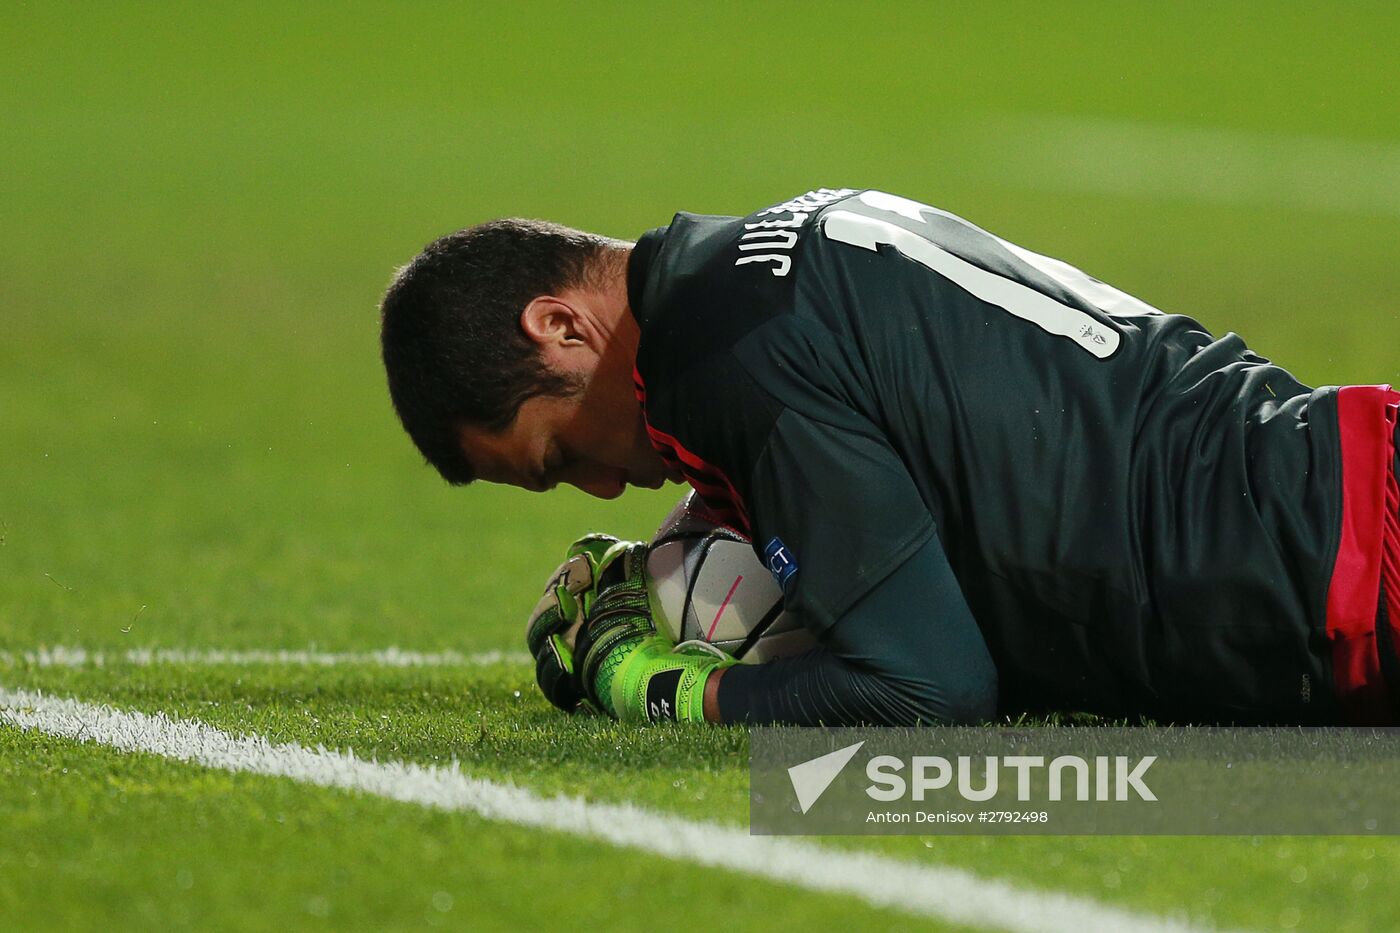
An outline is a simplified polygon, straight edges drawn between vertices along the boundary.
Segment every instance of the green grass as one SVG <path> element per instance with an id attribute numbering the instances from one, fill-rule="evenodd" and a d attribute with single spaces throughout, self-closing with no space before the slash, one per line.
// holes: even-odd
<path id="1" fill-rule="evenodd" d="M 529 668 L 522 665 L 434 669 L 129 666 L 109 663 L 99 668 L 41 668 L 19 665 L 4 674 L 5 684 L 112 703 L 122 708 L 196 718 L 236 734 L 261 734 L 275 741 L 354 749 L 363 756 L 441 765 L 456 760 L 470 774 L 531 788 L 545 794 L 563 793 L 600 801 L 631 802 L 693 819 L 745 825 L 747 812 L 747 738 L 741 729 L 677 725 L 647 730 L 624 727 L 597 717 L 561 717 L 532 692 Z M 1369 930 L 1400 925 L 1400 904 L 1364 893 L 1400 871 L 1400 845 L 1385 839 L 1266 837 L 1217 838 L 897 837 L 840 837 L 827 844 L 958 866 L 1034 888 L 1069 891 L 1148 912 L 1187 914 L 1197 921 L 1269 929 L 1294 916 L 1307 928 Z M 254 789 L 254 799 L 274 792 Z"/>
<path id="2" fill-rule="evenodd" d="M 674 902 L 685 903 L 685 925 L 724 927 L 735 913 L 765 917 L 765 928 L 798 931 L 829 922 L 907 928 L 935 928 L 833 896 L 792 897 L 789 889 L 724 872 L 705 872 L 706 889 L 697 891 L 695 867 L 629 852 L 604 851 L 575 837 L 488 823 L 480 819 L 299 786 L 293 783 L 191 768 L 146 755 L 128 755 L 0 730 L 0 811 L 6 823 L 6 844 L 0 851 L 0 915 L 7 930 L 215 929 L 258 930 L 273 928 L 374 930 L 420 928 L 515 930 L 553 925 L 645 929 Z"/>
<path id="3" fill-rule="evenodd" d="M 0 647 L 70 644 L 113 650 L 137 646 L 518 649 L 524 615 L 565 542 L 588 528 L 645 537 L 679 493 L 636 491 L 613 503 L 496 489 L 447 490 L 418 461 L 392 418 L 377 361 L 375 302 L 392 269 L 437 233 L 504 213 L 545 216 L 627 237 L 679 211 L 745 211 L 817 185 L 872 184 L 945 206 L 1024 245 L 1062 257 L 1162 307 L 1234 331 L 1311 382 L 1400 381 L 1400 318 L 1393 301 L 1400 216 L 1296 209 L 1282 192 L 1233 204 L 1051 188 L 992 146 L 1026 116 L 1092 117 L 1286 137 L 1321 137 L 1397 146 L 1400 64 L 1389 47 L 1400 17 L 1389 5 L 1310 9 L 1259 3 L 1110 9 L 1101 4 L 508 5 L 499 8 L 240 4 L 215 7 L 17 4 L 0 34 Z M 451 815 L 80 747 L 0 729 L 0 923 L 9 928 L 364 926 L 466 925 L 558 926 L 576 903 L 620 928 L 650 925 L 667 897 L 689 912 L 685 924 L 910 926 L 909 918 L 695 869 Z M 423 761 L 457 757 L 476 774 L 742 823 L 745 739 L 737 730 L 637 730 L 550 714 L 519 667 L 426 671 L 115 667 L 100 670 L 0 669 L 0 682 L 202 718 L 221 727 Z M 832 839 L 1157 911 L 1262 928 L 1375 929 L 1400 926 L 1382 881 L 1396 876 L 1400 845 L 1387 839 Z M 578 895 L 591 856 L 611 859 L 624 879 Z M 433 909 L 437 891 L 454 898 L 450 913 Z"/>

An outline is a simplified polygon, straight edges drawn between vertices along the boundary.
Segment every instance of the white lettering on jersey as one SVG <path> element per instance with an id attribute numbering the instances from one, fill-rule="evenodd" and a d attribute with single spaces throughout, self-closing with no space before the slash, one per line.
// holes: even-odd
<path id="1" fill-rule="evenodd" d="M 741 235 L 740 241 L 748 241 L 761 239 L 765 242 L 741 242 L 738 248 L 742 251 L 769 248 L 787 250 L 792 249 L 796 244 L 798 237 L 797 232 L 790 230 L 758 230 Z"/>
<path id="2" fill-rule="evenodd" d="M 759 212 L 757 216 L 763 217 L 771 214 L 803 211 L 808 212 L 813 211 L 855 193 L 855 189 L 827 189 L 823 188 L 808 192 L 791 200 Z"/>
<path id="3" fill-rule="evenodd" d="M 735 266 L 757 263 L 771 263 L 770 273 L 777 278 L 788 275 L 792 267 L 791 251 L 797 243 L 798 236 L 795 230 L 807 223 L 813 212 L 826 205 L 855 193 L 854 189 L 818 189 L 757 213 L 758 218 L 778 214 L 791 214 L 788 218 L 766 220 L 745 224 L 746 233 L 741 235 L 738 249 L 745 253 L 765 249 L 761 254 L 739 256 L 735 262 Z"/>
<path id="4" fill-rule="evenodd" d="M 736 260 L 735 266 L 759 262 L 772 262 L 776 265 L 771 271 L 775 277 L 787 276 L 791 268 L 792 261 L 790 256 L 779 254 L 765 254 L 759 255 L 742 257 Z"/>
<path id="5" fill-rule="evenodd" d="M 809 218 L 809 213 L 803 212 L 795 212 L 792 218 L 783 220 L 771 220 L 745 224 L 745 230 L 754 230 L 780 228 L 793 228 L 802 226 Z"/>

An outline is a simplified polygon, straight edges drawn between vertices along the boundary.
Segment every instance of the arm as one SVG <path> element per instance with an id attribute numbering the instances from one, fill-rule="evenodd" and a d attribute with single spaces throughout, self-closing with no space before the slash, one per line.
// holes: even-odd
<path id="1" fill-rule="evenodd" d="M 936 537 L 930 536 L 908 559 L 874 586 L 830 628 L 822 649 L 760 665 L 732 667 L 708 654 L 676 653 L 668 640 L 657 635 L 647 605 L 643 566 L 646 547 L 595 534 L 575 543 L 530 619 L 527 635 L 542 692 L 556 705 L 571 711 L 586 695 L 594 705 L 617 718 L 698 720 L 808 725 L 974 723 L 988 720 L 996 710 L 997 680 L 994 665 Z M 580 665 L 574 662 L 575 647 L 564 633 L 578 630 Z"/>
<path id="2" fill-rule="evenodd" d="M 716 671 L 709 678 L 706 714 L 712 721 L 809 725 L 976 723 L 990 719 L 996 710 L 997 678 L 995 667 L 939 543 L 934 536 L 841 617 L 830 630 L 825 647 L 798 657 Z"/>
<path id="3" fill-rule="evenodd" d="M 567 683 L 605 713 L 626 720 L 666 719 L 806 723 L 981 721 L 995 709 L 996 671 L 936 537 L 933 516 L 903 460 L 879 425 L 833 395 L 800 399 L 814 414 L 758 402 L 768 397 L 758 394 L 754 403 L 723 408 L 732 418 L 714 427 L 713 440 L 735 444 L 718 462 L 748 466 L 748 481 L 736 489 L 714 465 L 706 468 L 725 483 L 740 520 L 750 515 L 758 552 L 782 556 L 765 561 L 783 586 L 785 604 L 826 647 L 806 656 L 745 669 L 726 669 L 734 661 L 675 647 L 656 633 L 638 563 L 618 560 L 598 575 L 597 596 L 562 668 Z M 714 493 L 720 484 L 704 483 Z"/>
<path id="4" fill-rule="evenodd" d="M 718 721 L 811 724 L 981 722 L 996 710 L 997 674 L 989 652 L 937 536 L 932 515 L 903 457 L 895 450 L 885 431 L 851 406 L 833 400 L 798 399 L 812 415 L 788 408 L 774 421 L 753 464 L 746 489 L 760 550 L 777 542 L 796 564 L 793 573 L 781 575 L 787 605 L 820 640 L 824 648 L 797 658 L 722 672 L 713 693 Z"/>

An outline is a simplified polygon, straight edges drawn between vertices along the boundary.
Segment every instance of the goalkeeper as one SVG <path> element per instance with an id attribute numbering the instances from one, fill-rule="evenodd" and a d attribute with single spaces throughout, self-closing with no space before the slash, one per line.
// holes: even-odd
<path id="1" fill-rule="evenodd" d="M 495 221 L 436 240 L 397 275 L 382 302 L 382 345 L 392 401 L 413 442 L 449 483 L 503 482 L 542 492 L 564 482 L 609 499 L 628 487 L 687 481 L 724 523 L 747 535 L 820 649 L 758 666 L 673 649 L 650 622 L 638 546 L 596 536 L 579 541 L 531 619 L 529 641 L 544 694 L 566 709 L 586 700 L 618 718 L 845 724 L 984 721 L 1002 713 L 1072 709 L 1173 722 L 1393 724 L 1400 718 L 1400 496 L 1395 479 L 1397 394 L 1385 386 L 1307 387 L 1229 334 L 1217 339 L 1191 318 L 1162 313 L 1065 264 L 1010 244 L 946 212 L 880 191 L 819 190 L 740 218 L 682 214 L 631 244 L 536 221 Z"/>

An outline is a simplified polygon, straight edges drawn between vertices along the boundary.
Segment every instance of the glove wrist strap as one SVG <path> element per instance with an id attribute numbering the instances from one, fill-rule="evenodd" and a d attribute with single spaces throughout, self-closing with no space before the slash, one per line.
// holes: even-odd
<path id="1" fill-rule="evenodd" d="M 704 688 L 712 672 L 736 662 L 720 660 L 708 654 L 675 653 L 667 638 L 653 635 L 618 653 L 622 657 L 607 686 L 613 714 L 622 720 L 704 722 Z M 604 685 L 600 682 L 598 686 L 600 693 Z"/>

